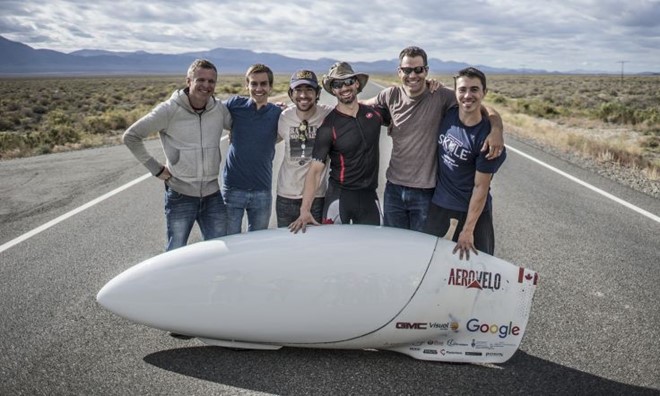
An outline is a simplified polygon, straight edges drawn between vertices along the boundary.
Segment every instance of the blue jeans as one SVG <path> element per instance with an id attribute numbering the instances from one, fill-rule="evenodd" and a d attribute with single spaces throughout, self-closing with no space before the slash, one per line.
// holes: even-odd
<path id="1" fill-rule="evenodd" d="M 223 198 L 220 191 L 204 197 L 194 197 L 181 194 L 173 190 L 166 184 L 165 191 L 165 213 L 167 228 L 167 241 L 166 250 L 169 251 L 186 245 L 194 223 L 198 223 L 202 235 L 205 240 L 225 236 L 227 232 L 227 214 Z"/>
<path id="2" fill-rule="evenodd" d="M 276 205 L 277 227 L 287 227 L 300 216 L 300 208 L 302 203 L 302 199 L 292 199 L 283 197 L 278 195 L 276 198 Z M 315 220 L 320 223 L 322 222 L 322 215 L 324 202 L 324 198 L 318 197 L 313 200 L 310 211 Z"/>
<path id="3" fill-rule="evenodd" d="M 225 202 L 227 209 L 227 234 L 229 235 L 241 233 L 241 229 L 244 212 L 247 212 L 248 224 L 248 231 L 253 231 L 267 229 L 269 224 L 272 206 L 272 194 L 270 190 L 245 190 L 225 187 L 223 191 Z"/>
<path id="4" fill-rule="evenodd" d="M 388 181 L 385 188 L 383 209 L 384 211 L 384 225 L 386 226 L 413 230 L 423 232 L 434 191 L 434 187 L 426 189 L 407 187 L 395 184 Z"/>

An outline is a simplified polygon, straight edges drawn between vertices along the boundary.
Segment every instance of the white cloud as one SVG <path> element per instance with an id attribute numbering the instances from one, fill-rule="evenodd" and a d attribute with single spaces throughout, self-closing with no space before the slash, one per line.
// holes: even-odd
<path id="1" fill-rule="evenodd" d="M 624 59 L 628 71 L 660 71 L 660 0 L 575 0 L 541 2 L 534 0 L 475 0 L 469 3 L 455 0 L 423 0 L 400 2 L 381 0 L 361 3 L 353 0 L 318 1 L 288 0 L 265 2 L 257 0 L 191 1 L 166 0 L 135 2 L 131 0 L 56 0 L 47 2 L 0 0 L 0 34 L 9 39 L 19 41 L 37 48 L 46 48 L 67 52 L 85 48 L 125 51 L 145 50 L 150 52 L 175 53 L 213 49 L 219 47 L 247 49 L 313 59 L 327 57 L 352 61 L 390 59 L 396 58 L 401 48 L 415 44 L 427 50 L 430 57 L 492 66 L 566 71 L 581 68 L 594 70 L 617 71 Z"/>

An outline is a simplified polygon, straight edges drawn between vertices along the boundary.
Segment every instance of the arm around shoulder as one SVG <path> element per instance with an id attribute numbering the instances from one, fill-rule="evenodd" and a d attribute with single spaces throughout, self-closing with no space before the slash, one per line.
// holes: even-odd
<path id="1" fill-rule="evenodd" d="M 503 126 L 502 118 L 496 110 L 488 106 L 482 106 L 482 112 L 489 119 L 491 126 L 491 130 L 481 149 L 482 152 L 488 151 L 486 158 L 489 159 L 493 159 L 499 157 L 504 149 Z"/>

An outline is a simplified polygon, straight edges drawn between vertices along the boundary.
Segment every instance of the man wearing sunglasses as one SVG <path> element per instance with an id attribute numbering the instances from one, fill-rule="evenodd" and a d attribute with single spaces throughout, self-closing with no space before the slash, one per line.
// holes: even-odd
<path id="1" fill-rule="evenodd" d="M 428 61 L 426 52 L 421 48 L 412 46 L 403 49 L 399 55 L 398 75 L 402 85 L 384 89 L 375 97 L 363 103 L 388 107 L 392 117 L 390 132 L 393 146 L 389 165 L 386 173 L 387 181 L 384 193 L 384 225 L 394 227 L 423 231 L 436 183 L 437 156 L 436 143 L 438 126 L 447 110 L 456 104 L 455 94 L 451 89 L 443 87 L 432 92 L 427 88 Z M 491 122 L 492 132 L 486 140 L 482 149 L 488 149 L 487 158 L 491 159 L 499 156 L 503 149 L 503 130 L 501 118 L 494 110 L 482 107 L 482 111 Z"/>
<path id="2" fill-rule="evenodd" d="M 337 105 L 325 119 L 317 132 L 312 155 L 312 162 L 304 183 L 303 200 L 299 216 L 288 228 L 293 232 L 304 231 L 307 224 L 319 224 L 310 213 L 315 191 L 320 182 L 326 160 L 330 157 L 330 175 L 324 204 L 323 223 L 362 224 L 381 225 L 381 214 L 376 191 L 378 179 L 379 143 L 381 126 L 389 124 L 389 114 L 385 108 L 360 104 L 357 99 L 357 94 L 367 85 L 368 75 L 354 72 L 351 66 L 345 62 L 336 62 L 323 79 L 323 88 L 337 98 Z"/>
<path id="3" fill-rule="evenodd" d="M 302 202 L 305 177 L 312 161 L 312 150 L 314 146 L 318 129 L 326 116 L 332 111 L 333 107 L 318 103 L 321 91 L 316 74 L 310 70 L 298 70 L 291 76 L 288 94 L 294 106 L 284 110 L 280 116 L 278 126 L 279 137 L 284 140 L 285 146 L 284 157 L 279 172 L 277 187 L 276 208 L 277 223 L 278 227 L 286 227 L 299 217 Z M 310 210 L 312 215 L 317 222 L 321 222 L 324 200 L 327 184 L 327 176 L 329 168 L 329 162 L 321 173 L 321 180 L 316 189 Z"/>

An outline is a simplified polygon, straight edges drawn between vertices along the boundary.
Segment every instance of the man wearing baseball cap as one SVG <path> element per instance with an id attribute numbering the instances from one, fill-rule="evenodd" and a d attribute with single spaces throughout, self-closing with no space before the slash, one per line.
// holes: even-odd
<path id="1" fill-rule="evenodd" d="M 328 74 L 324 76 L 322 84 L 325 90 L 337 98 L 337 105 L 326 118 L 316 134 L 316 139 L 312 153 L 312 161 L 304 183 L 303 199 L 299 217 L 288 228 L 293 232 L 304 231 L 307 224 L 320 224 L 313 217 L 310 212 L 315 190 L 321 181 L 321 177 L 328 157 L 330 161 L 330 175 L 324 204 L 323 223 L 364 224 L 381 225 L 381 212 L 376 191 L 378 180 L 379 142 L 381 126 L 389 124 L 389 115 L 386 108 L 359 104 L 356 96 L 367 85 L 368 75 L 354 72 L 351 66 L 345 62 L 337 62 L 330 69 Z"/>
<path id="2" fill-rule="evenodd" d="M 286 227 L 298 218 L 302 202 L 305 177 L 310 166 L 312 158 L 312 150 L 314 146 L 318 129 L 326 116 L 332 111 L 333 107 L 317 103 L 321 92 L 316 74 L 310 70 L 298 70 L 291 76 L 288 94 L 294 106 L 287 108 L 280 116 L 278 126 L 278 134 L 285 144 L 284 158 L 280 167 L 277 186 L 276 213 L 278 227 Z M 330 164 L 326 162 L 320 182 L 315 190 L 311 207 L 311 214 L 317 222 L 321 222 L 324 199 L 327 185 L 327 175 Z"/>

